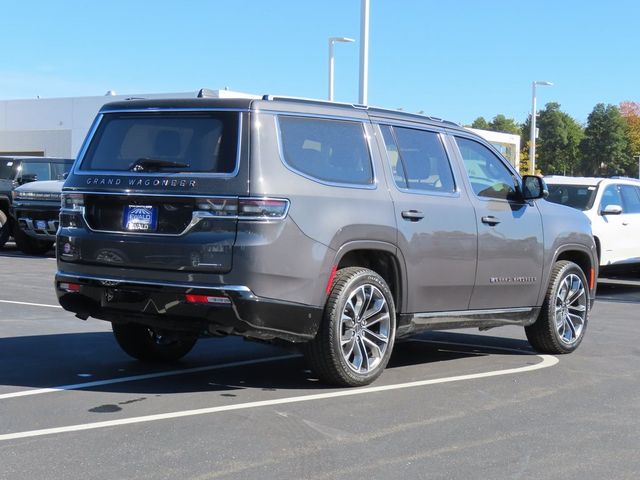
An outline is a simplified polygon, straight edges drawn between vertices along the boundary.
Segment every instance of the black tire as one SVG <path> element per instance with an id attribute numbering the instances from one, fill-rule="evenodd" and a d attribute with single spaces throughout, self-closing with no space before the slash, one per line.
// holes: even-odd
<path id="1" fill-rule="evenodd" d="M 539 316 L 535 323 L 525 328 L 527 339 L 534 349 L 541 353 L 558 354 L 564 354 L 569 353 L 577 349 L 584 337 L 588 323 L 590 300 L 587 280 L 584 273 L 580 267 L 571 261 L 559 261 L 553 267 L 543 305 Z"/>
<path id="2" fill-rule="evenodd" d="M 17 226 L 14 230 L 14 238 L 17 248 L 25 254 L 34 255 L 43 255 L 50 251 L 54 244 L 53 241 L 35 239 L 29 236 L 25 233 Z"/>
<path id="3" fill-rule="evenodd" d="M 0 209 L 0 248 L 3 247 L 10 237 L 13 229 L 11 217 L 4 211 Z"/>
<path id="4" fill-rule="evenodd" d="M 362 386 L 371 383 L 380 375 L 388 363 L 393 347 L 396 327 L 395 310 L 393 296 L 385 281 L 376 273 L 363 267 L 348 267 L 338 271 L 325 306 L 323 320 L 315 338 L 304 346 L 303 350 L 310 366 L 323 381 L 340 386 Z M 358 298 L 355 305 L 351 302 L 347 305 L 353 298 Z M 375 357 L 369 359 L 369 352 Z M 377 351 L 372 345 L 377 344 Z M 361 298 L 363 302 L 358 306 Z"/>
<path id="5" fill-rule="evenodd" d="M 165 336 L 155 330 L 142 325 L 130 323 L 112 323 L 112 329 L 116 340 L 122 350 L 132 357 L 143 361 L 152 362 L 173 362 L 183 357 L 190 352 L 198 338 L 185 336 L 186 337 Z"/>

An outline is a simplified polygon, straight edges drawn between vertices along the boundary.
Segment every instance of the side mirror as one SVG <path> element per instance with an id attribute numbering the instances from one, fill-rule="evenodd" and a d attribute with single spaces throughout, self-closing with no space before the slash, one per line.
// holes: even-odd
<path id="1" fill-rule="evenodd" d="M 549 194 L 548 189 L 544 181 L 541 177 L 533 175 L 525 175 L 522 179 L 521 191 L 524 199 L 527 200 L 533 200 L 541 198 L 546 198 Z"/>
<path id="2" fill-rule="evenodd" d="M 37 174 L 24 174 L 19 178 L 18 183 L 21 185 L 28 183 L 37 181 Z"/>
<path id="3" fill-rule="evenodd" d="M 600 214 L 604 216 L 605 215 L 618 215 L 622 214 L 623 210 L 621 206 L 620 205 L 612 204 L 607 204 L 602 210 L 601 208 Z"/>

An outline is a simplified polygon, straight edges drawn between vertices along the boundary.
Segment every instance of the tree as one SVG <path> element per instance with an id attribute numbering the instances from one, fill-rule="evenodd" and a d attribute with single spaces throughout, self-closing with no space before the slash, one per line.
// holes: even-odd
<path id="1" fill-rule="evenodd" d="M 614 105 L 598 103 L 589 115 L 584 138 L 580 145 L 582 156 L 582 167 L 585 173 L 593 175 L 629 175 L 634 173 L 634 162 L 629 150 L 629 146 L 627 125 L 618 108 Z"/>
<path id="2" fill-rule="evenodd" d="M 551 102 L 546 104 L 544 109 L 539 112 L 537 121 L 538 135 L 536 142 L 536 167 L 544 174 L 554 174 L 573 175 L 579 173 L 580 167 L 580 151 L 579 146 L 584 134 L 581 125 L 568 114 L 560 109 L 560 105 L 556 102 Z M 527 160 L 530 141 L 530 130 L 531 120 L 530 115 L 522 128 L 523 150 L 527 150 Z"/>
<path id="3" fill-rule="evenodd" d="M 471 125 L 471 128 L 479 129 L 488 130 L 490 129 L 489 124 L 483 116 L 476 118 Z"/>
<path id="4" fill-rule="evenodd" d="M 497 114 L 489 124 L 489 130 L 499 132 L 519 135 L 521 130 L 520 126 L 514 119 L 505 117 L 503 114 Z"/>
<path id="5" fill-rule="evenodd" d="M 627 125 L 627 136 L 630 148 L 630 151 L 632 155 L 637 157 L 640 153 L 640 103 L 638 102 L 625 101 L 620 103 L 620 112 Z"/>

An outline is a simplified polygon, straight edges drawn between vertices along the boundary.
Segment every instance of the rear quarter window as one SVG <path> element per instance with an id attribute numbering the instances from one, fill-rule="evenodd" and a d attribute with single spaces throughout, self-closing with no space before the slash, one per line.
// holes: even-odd
<path id="1" fill-rule="evenodd" d="M 239 112 L 170 113 L 162 112 L 149 114 L 127 113 L 108 113 L 104 115 L 93 137 L 81 164 L 81 170 L 100 171 L 129 171 L 136 160 L 149 159 L 178 163 L 188 166 L 173 168 L 179 171 L 230 174 L 235 170 L 237 161 Z"/>
<path id="2" fill-rule="evenodd" d="M 361 122 L 315 118 L 288 116 L 278 116 L 278 122 L 282 151 L 285 163 L 293 170 L 323 182 L 358 185 L 373 185 L 373 169 L 363 126 Z"/>

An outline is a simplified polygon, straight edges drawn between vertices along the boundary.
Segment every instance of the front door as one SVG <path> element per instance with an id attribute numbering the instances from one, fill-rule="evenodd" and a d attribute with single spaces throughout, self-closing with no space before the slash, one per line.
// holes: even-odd
<path id="1" fill-rule="evenodd" d="M 471 189 L 470 195 L 474 206 L 478 233 L 478 262 L 475 284 L 469 306 L 471 310 L 510 308 L 535 306 L 539 295 L 543 266 L 543 235 L 541 215 L 535 203 L 522 200 L 517 187 L 518 178 L 514 171 L 487 146 L 470 138 L 456 135 L 455 140 L 468 176 L 468 184 Z"/>
<path id="2" fill-rule="evenodd" d="M 390 188 L 394 205 L 398 230 L 398 245 L 403 253 L 407 268 L 408 302 L 403 312 L 417 313 L 466 310 L 472 293 L 476 267 L 477 239 L 474 210 L 466 195 L 461 194 L 456 184 L 440 133 L 421 129 L 382 125 L 381 130 L 387 153 L 389 169 L 396 185 Z"/>

